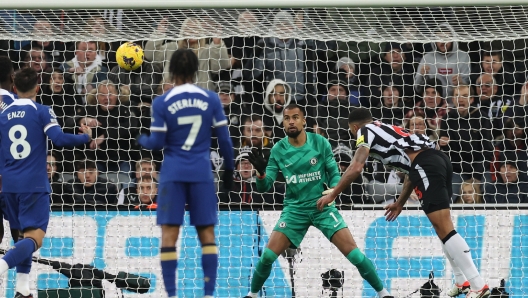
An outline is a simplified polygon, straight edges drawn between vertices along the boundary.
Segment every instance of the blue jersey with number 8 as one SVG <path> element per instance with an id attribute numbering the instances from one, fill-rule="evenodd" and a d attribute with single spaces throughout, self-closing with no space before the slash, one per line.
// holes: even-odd
<path id="1" fill-rule="evenodd" d="M 2 152 L 4 167 L 2 175 L 2 192 L 7 193 L 50 193 L 50 187 L 47 176 L 46 158 L 47 154 L 47 135 L 59 146 L 73 146 L 85 143 L 89 140 L 88 135 L 65 135 L 61 131 L 54 113 L 50 108 L 36 103 L 29 99 L 17 99 L 0 113 L 0 145 Z"/>
<path id="2" fill-rule="evenodd" d="M 151 132 L 165 132 L 164 151 L 164 159 L 160 174 L 160 182 L 172 181 L 191 182 L 209 181 L 213 179 L 210 157 L 211 140 L 213 128 L 228 125 L 221 103 L 217 94 L 190 84 L 185 84 L 175 87 L 153 101 L 152 112 Z"/>

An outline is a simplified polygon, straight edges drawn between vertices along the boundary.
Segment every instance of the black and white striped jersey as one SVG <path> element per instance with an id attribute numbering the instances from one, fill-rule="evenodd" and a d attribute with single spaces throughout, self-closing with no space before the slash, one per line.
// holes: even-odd
<path id="1" fill-rule="evenodd" d="M 368 124 L 357 131 L 357 138 L 356 147 L 360 147 L 364 146 L 370 149 L 370 156 L 388 166 L 398 170 L 404 173 L 408 173 L 411 167 L 411 162 L 405 151 L 407 150 L 418 151 L 422 149 L 430 148 L 434 149 L 437 145 L 425 135 L 417 134 L 412 134 L 407 130 L 401 127 L 386 124 L 375 120 L 373 123 Z"/>

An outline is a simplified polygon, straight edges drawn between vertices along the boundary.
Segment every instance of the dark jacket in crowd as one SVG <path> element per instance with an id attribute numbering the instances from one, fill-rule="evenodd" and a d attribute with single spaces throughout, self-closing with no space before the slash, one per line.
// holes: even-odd
<path id="1" fill-rule="evenodd" d="M 117 198 L 118 194 L 116 185 L 101 177 L 98 177 L 96 182 L 90 187 L 86 187 L 82 184 L 78 178 L 73 179 L 68 181 L 67 186 L 67 193 L 73 193 L 73 202 L 77 205 L 81 204 L 88 205 L 113 205 L 117 204 Z"/>
<path id="2" fill-rule="evenodd" d="M 351 137 L 349 133 L 348 119 L 348 115 L 350 111 L 350 103 L 348 98 L 341 100 L 336 99 L 320 103 L 317 109 L 317 121 L 318 127 L 326 138 L 327 138 L 333 147 L 337 146 L 340 143 L 349 143 Z"/>
<path id="3" fill-rule="evenodd" d="M 460 117 L 456 109 L 451 110 L 447 115 L 442 118 L 439 135 L 440 138 L 444 136 L 448 137 L 450 141 L 448 145 L 440 147 L 449 157 L 452 162 L 454 173 L 474 173 L 476 179 L 482 180 L 482 174 L 486 168 L 484 163 L 492 160 L 493 147 L 491 141 L 491 125 L 488 119 L 483 116 L 478 108 L 473 108 L 466 117 Z"/>
<path id="4" fill-rule="evenodd" d="M 275 183 L 273 188 L 264 194 L 257 191 L 256 181 L 235 181 L 230 192 L 226 193 L 224 192 L 220 194 L 221 205 L 227 204 L 231 207 L 249 205 L 254 209 L 260 209 L 265 208 L 270 209 L 281 209 L 283 204 L 285 191 L 284 184 L 280 183 Z"/>
<path id="5" fill-rule="evenodd" d="M 52 205 L 56 205 L 73 204 L 73 200 L 72 193 L 68 190 L 72 190 L 67 187 L 62 178 L 60 174 L 56 173 L 49 180 L 52 191 L 50 195 Z"/>
<path id="6" fill-rule="evenodd" d="M 96 151 L 91 153 L 96 156 L 88 156 L 92 159 L 99 160 L 125 161 L 137 159 L 137 152 L 134 147 L 134 139 L 137 134 L 137 117 L 133 117 L 128 106 L 119 104 L 109 111 L 105 111 L 98 105 L 87 105 L 85 111 L 85 115 L 78 117 L 77 125 L 83 116 L 92 117 L 99 121 L 101 125 L 92 130 L 93 138 L 104 134 L 105 140 Z"/>
<path id="7" fill-rule="evenodd" d="M 108 79 L 120 86 L 126 85 L 130 86 L 131 98 L 132 105 L 136 105 L 140 102 L 152 102 L 153 98 L 157 96 L 158 89 L 163 80 L 163 70 L 156 64 L 145 61 L 138 69 L 131 71 L 127 71 L 116 65 L 108 74 Z"/>

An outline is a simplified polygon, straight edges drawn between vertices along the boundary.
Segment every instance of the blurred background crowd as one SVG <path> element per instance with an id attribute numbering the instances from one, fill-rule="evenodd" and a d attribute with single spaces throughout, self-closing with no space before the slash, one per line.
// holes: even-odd
<path id="1" fill-rule="evenodd" d="M 247 159 L 248 150 L 257 146 L 268 154 L 274 143 L 285 137 L 282 121 L 282 110 L 288 103 L 297 103 L 307 108 L 307 131 L 326 136 L 334 148 L 334 156 L 342 172 L 351 162 L 355 143 L 348 131 L 347 117 L 350 110 L 359 106 L 368 107 L 376 119 L 430 136 L 450 158 L 453 164 L 453 202 L 463 204 L 528 203 L 527 102 L 528 98 L 526 46 L 518 42 L 486 41 L 459 42 L 450 22 L 434 22 L 427 27 L 442 42 L 420 43 L 319 41 L 294 38 L 295 32 L 309 25 L 302 10 L 275 10 L 264 21 L 250 10 L 240 11 L 234 25 L 240 29 L 240 36 L 221 37 L 222 28 L 209 18 L 186 17 L 178 24 L 167 18 L 152 25 L 149 39 L 134 41 L 144 49 L 145 60 L 138 69 L 129 72 L 116 64 L 116 50 L 123 41 L 108 42 L 98 41 L 97 37 L 114 28 L 135 30 L 134 24 L 128 24 L 123 10 L 89 12 L 81 17 L 93 39 L 73 42 L 0 40 L 0 56 L 5 56 L 0 69 L 10 63 L 16 70 L 28 67 L 38 71 L 40 87 L 37 101 L 53 108 L 64 131 L 76 134 L 81 122 L 95 128 L 98 137 L 86 147 L 72 149 L 51 147 L 48 157 L 48 174 L 53 191 L 51 198 L 54 205 L 127 205 L 137 209 L 155 209 L 158 173 L 163 153 L 143 150 L 135 144 L 135 136 L 149 131 L 151 101 L 173 87 L 167 72 L 170 56 L 177 48 L 192 48 L 200 60 L 197 85 L 217 92 L 224 107 L 236 155 L 236 182 L 231 191 L 224 191 L 218 178 L 220 206 L 227 208 L 282 208 L 285 188 L 284 178 L 280 178 L 270 192 L 262 194 L 256 191 L 255 171 Z M 383 204 L 393 201 L 402 189 L 403 175 L 378 163 L 369 162 L 363 174 L 337 201 L 343 209 L 356 204 Z M 35 36 L 51 36 L 76 30 L 74 24 L 51 21 L 46 14 L 33 13 L 25 21 Z M 217 142 L 213 138 L 211 146 L 211 162 L 215 177 L 221 177 L 223 161 L 217 150 Z M 7 11 L 0 11 L 0 22 L 10 22 L 18 17 Z M 2 88 L 14 93 L 8 76 L 0 78 Z M 218 37 L 196 39 L 204 31 L 218 33 Z M 256 36 L 263 22 L 274 30 Z M 177 29 L 182 39 L 170 40 L 166 35 Z M 413 195 L 407 204 L 417 204 L 417 198 Z M 419 30 L 412 26 L 403 27 L 406 31 Z"/>

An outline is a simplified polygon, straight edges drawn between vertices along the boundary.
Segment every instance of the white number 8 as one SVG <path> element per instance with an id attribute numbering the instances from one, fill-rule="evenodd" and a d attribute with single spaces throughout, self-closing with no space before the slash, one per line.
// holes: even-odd
<path id="1" fill-rule="evenodd" d="M 31 151 L 31 146 L 26 140 L 27 134 L 27 130 L 25 126 L 21 125 L 14 125 L 9 131 L 9 138 L 12 142 L 10 147 L 10 151 L 14 159 L 18 160 L 23 159 L 28 157 Z M 18 146 L 22 146 L 22 151 L 20 152 L 17 151 Z M 18 132 L 20 133 L 20 137 L 18 138 L 14 135 Z"/>

